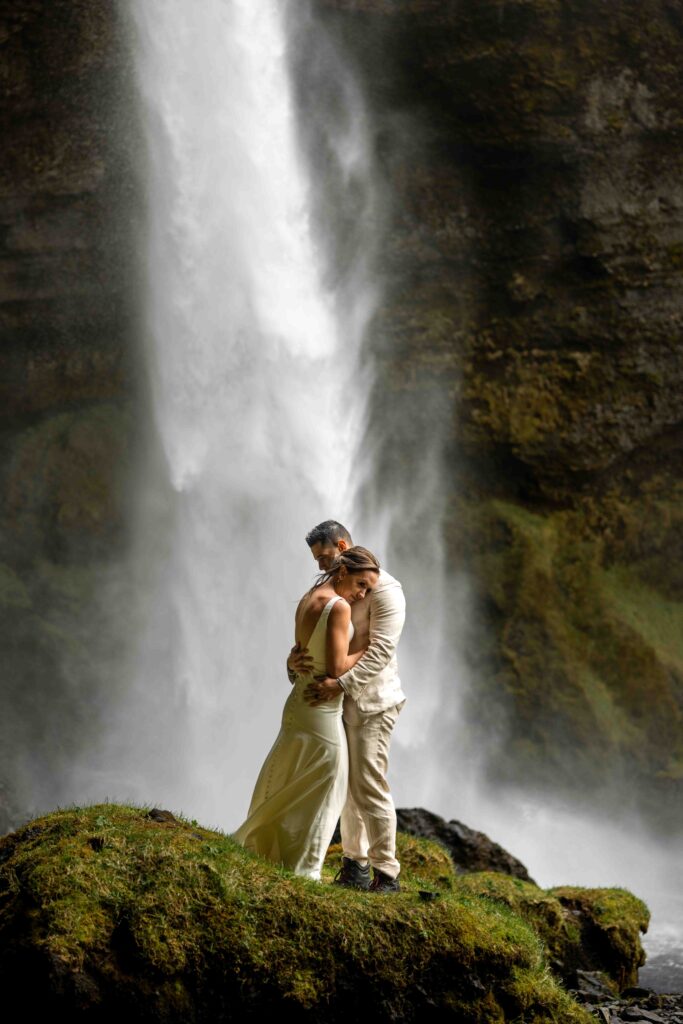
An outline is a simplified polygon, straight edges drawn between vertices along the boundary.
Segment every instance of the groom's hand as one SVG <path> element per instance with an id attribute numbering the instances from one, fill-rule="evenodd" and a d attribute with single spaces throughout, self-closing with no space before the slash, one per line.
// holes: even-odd
<path id="1" fill-rule="evenodd" d="M 304 692 L 304 699 L 313 707 L 318 706 L 337 697 L 344 692 L 337 679 L 329 677 L 318 677 L 310 684 L 306 688 Z"/>
<path id="2" fill-rule="evenodd" d="M 313 659 L 310 655 L 307 648 L 303 648 L 297 643 L 291 650 L 287 660 L 287 671 L 290 682 L 294 683 L 297 674 L 302 675 L 310 674 L 314 664 Z"/>

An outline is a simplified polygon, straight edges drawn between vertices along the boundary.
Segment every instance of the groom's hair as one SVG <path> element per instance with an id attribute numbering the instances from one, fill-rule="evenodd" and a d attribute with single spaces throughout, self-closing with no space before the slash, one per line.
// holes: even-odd
<path id="1" fill-rule="evenodd" d="M 335 545 L 341 539 L 345 540 L 348 545 L 352 547 L 353 543 L 350 533 L 343 525 L 336 521 L 332 520 L 328 520 L 321 523 L 314 527 L 306 536 L 306 542 L 309 547 L 319 543 L 325 545 L 331 544 Z"/>

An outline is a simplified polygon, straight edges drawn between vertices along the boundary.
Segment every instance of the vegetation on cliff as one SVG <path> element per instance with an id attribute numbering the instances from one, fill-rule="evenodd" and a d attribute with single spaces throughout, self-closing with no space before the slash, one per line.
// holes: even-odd
<path id="1" fill-rule="evenodd" d="M 537 751 L 542 748 L 556 778 L 565 776 L 571 788 L 590 784 L 598 794 L 603 783 L 606 799 L 614 799 L 614 784 L 627 769 L 656 804 L 659 821 L 677 827 L 683 764 L 683 711 L 680 700 L 680 681 L 683 676 L 683 608 L 678 566 L 667 566 L 666 538 L 681 529 L 681 517 L 675 501 L 657 496 L 626 500 L 614 490 L 597 501 L 587 495 L 579 496 L 571 508 L 548 508 L 538 512 L 499 498 L 461 509 L 461 529 L 470 542 L 468 556 L 487 599 L 481 609 L 500 636 L 495 648 L 481 646 L 482 661 L 488 659 L 487 669 L 481 671 L 479 719 L 485 722 L 485 706 L 509 709 L 512 723 L 499 756 L 511 775 L 536 782 L 542 773 Z"/>
<path id="2" fill-rule="evenodd" d="M 0 978 L 6 998 L 30 991 L 37 1008 L 87 1011 L 89 1020 L 204 1021 L 251 1019 L 276 1006 L 288 1019 L 336 1021 L 358 1012 L 378 1020 L 449 1017 L 460 1022 L 587 1022 L 588 1016 L 555 981 L 547 963 L 548 951 L 574 940 L 558 894 L 545 894 L 527 883 L 491 875 L 457 878 L 446 851 L 430 841 L 400 836 L 404 891 L 395 897 L 372 896 L 303 880 L 248 854 L 229 837 L 184 820 L 156 821 L 142 808 L 105 804 L 59 811 L 36 820 L 0 840 Z M 587 906 L 610 905 L 620 919 L 633 918 L 636 902 L 629 894 L 603 890 L 575 894 Z M 620 966 L 639 958 L 637 930 Z M 325 870 L 329 882 L 340 854 L 333 847 Z M 647 912 L 639 905 L 641 924 Z"/>

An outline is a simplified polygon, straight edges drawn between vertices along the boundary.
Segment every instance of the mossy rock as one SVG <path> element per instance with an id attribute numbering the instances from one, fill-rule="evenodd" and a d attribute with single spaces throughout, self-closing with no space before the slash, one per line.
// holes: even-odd
<path id="1" fill-rule="evenodd" d="M 504 904 L 529 923 L 542 940 L 553 972 L 570 983 L 577 970 L 598 971 L 616 993 L 638 982 L 638 969 L 646 960 L 640 941 L 640 933 L 646 931 L 649 923 L 649 910 L 643 902 L 628 891 L 618 888 L 587 889 L 572 887 L 553 888 L 545 891 L 528 882 L 491 872 L 481 872 L 457 877 L 456 889 Z"/>
<path id="2" fill-rule="evenodd" d="M 21 1002 L 30 991 L 32 1009 L 83 1013 L 88 1021 L 136 1021 L 191 1022 L 254 1019 L 271 1010 L 287 1020 L 339 1022 L 354 1014 L 377 1020 L 449 1019 L 462 1024 L 492 1022 L 586 1024 L 591 1019 L 551 977 L 540 938 L 520 916 L 502 904 L 455 887 L 444 852 L 427 841 L 401 838 L 405 891 L 391 897 L 352 892 L 301 879 L 246 852 L 229 837 L 184 820 L 154 821 L 143 808 L 105 804 L 59 811 L 35 820 L 0 841 L 0 976 L 5 1000 Z M 425 900 L 416 890 L 425 886 L 438 895 Z M 332 851 L 327 871 L 332 872 L 338 852 Z"/>
<path id="3" fill-rule="evenodd" d="M 597 889 L 570 887 L 558 887 L 548 891 L 548 895 L 554 898 L 579 921 L 581 930 L 581 944 L 589 968 L 599 965 L 613 979 L 620 990 L 637 983 L 637 970 L 645 961 L 645 955 L 640 946 L 639 933 L 646 931 L 649 923 L 649 912 L 644 903 L 624 889 Z"/>

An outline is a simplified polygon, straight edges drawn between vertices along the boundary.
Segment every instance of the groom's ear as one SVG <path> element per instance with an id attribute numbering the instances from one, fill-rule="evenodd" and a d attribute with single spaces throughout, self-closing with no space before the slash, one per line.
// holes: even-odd
<path id="1" fill-rule="evenodd" d="M 339 539 L 337 542 L 337 549 L 341 552 L 348 550 L 349 546 L 347 542 L 343 539 Z"/>

